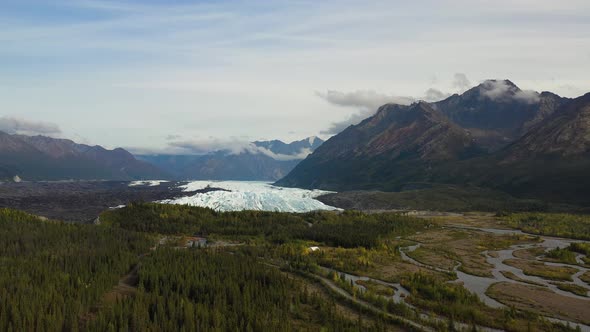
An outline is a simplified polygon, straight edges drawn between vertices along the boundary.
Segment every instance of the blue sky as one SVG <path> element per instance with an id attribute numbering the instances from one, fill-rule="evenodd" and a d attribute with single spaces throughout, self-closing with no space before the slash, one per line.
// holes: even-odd
<path id="1" fill-rule="evenodd" d="M 61 129 L 43 133 L 111 147 L 121 146 L 143 150 L 172 151 L 169 145 L 193 145 L 203 149 L 250 140 L 279 138 L 287 141 L 314 135 L 328 136 L 339 128 L 370 114 L 376 105 L 384 101 L 405 101 L 429 96 L 428 90 L 445 94 L 459 92 L 487 78 L 509 78 L 523 89 L 548 90 L 571 97 L 590 91 L 590 2 L 529 0 L 466 1 L 196 1 L 0 0 L 0 118 L 18 120 L 23 127 L 42 128 L 45 123 Z"/>

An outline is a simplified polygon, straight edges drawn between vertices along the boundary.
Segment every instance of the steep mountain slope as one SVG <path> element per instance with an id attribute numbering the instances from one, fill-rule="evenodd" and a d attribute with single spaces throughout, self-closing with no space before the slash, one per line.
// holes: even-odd
<path id="1" fill-rule="evenodd" d="M 501 190 L 524 197 L 542 198 L 546 200 L 586 205 L 590 204 L 590 93 L 567 102 L 550 116 L 539 123 L 520 139 L 502 150 L 488 156 L 464 161 L 442 167 L 433 172 L 432 181 L 482 186 Z"/>
<path id="2" fill-rule="evenodd" d="M 429 184 L 438 183 L 489 188 L 506 192 L 518 197 L 543 199 L 547 201 L 590 206 L 590 94 L 573 99 L 563 98 L 549 92 L 539 93 L 521 90 L 509 81 L 487 81 L 461 95 L 456 95 L 432 105 L 422 102 L 410 106 L 384 105 L 373 116 L 333 137 L 302 162 L 286 177 L 278 181 L 277 185 L 336 190 L 382 190 L 391 191 L 404 190 L 418 182 Z M 482 153 L 482 145 L 487 150 Z"/>
<path id="3" fill-rule="evenodd" d="M 140 155 L 139 158 L 163 169 L 180 179 L 209 180 L 254 180 L 275 181 L 287 175 L 299 162 L 324 142 L 315 136 L 301 140 L 292 142 L 288 144 L 278 140 L 253 142 L 251 148 L 245 150 L 240 153 L 231 153 L 227 151 L 217 151 L 204 155 Z"/>
<path id="4" fill-rule="evenodd" d="M 567 103 L 564 107 L 546 121 L 540 123 L 520 139 L 509 147 L 505 152 L 505 160 L 509 162 L 520 161 L 525 159 L 554 157 L 562 159 L 567 158 L 581 158 L 590 157 L 590 92 Z"/>
<path id="5" fill-rule="evenodd" d="M 409 180 L 419 181 L 427 178 L 431 168 L 439 164 L 480 154 L 482 152 L 467 131 L 449 121 L 447 117 L 423 101 L 409 106 L 390 104 L 382 106 L 375 115 L 331 138 L 297 166 L 289 175 L 277 182 L 278 185 L 296 187 L 338 190 L 372 188 L 395 190 Z"/>
<path id="6" fill-rule="evenodd" d="M 509 80 L 488 80 L 460 95 L 456 94 L 444 100 L 434 103 L 433 107 L 440 111 L 456 124 L 470 131 L 472 135 L 480 144 L 492 151 L 496 151 L 516 140 L 532 127 L 550 115 L 564 103 L 567 99 L 548 92 L 538 93 L 534 91 L 526 91 L 522 90 Z"/>
<path id="7" fill-rule="evenodd" d="M 17 170 L 18 165 L 26 161 L 27 164 L 39 163 L 39 157 L 40 151 L 23 141 L 9 134 L 0 131 L 0 179 L 10 179 L 18 174 Z"/>
<path id="8" fill-rule="evenodd" d="M 11 135 L 0 132 L 0 177 L 6 179 L 18 175 L 25 180 L 95 179 L 123 180 L 168 177 L 165 173 L 150 164 L 137 160 L 128 152 L 122 149 L 107 150 L 99 146 L 90 146 L 76 143 L 69 140 L 38 136 Z"/>

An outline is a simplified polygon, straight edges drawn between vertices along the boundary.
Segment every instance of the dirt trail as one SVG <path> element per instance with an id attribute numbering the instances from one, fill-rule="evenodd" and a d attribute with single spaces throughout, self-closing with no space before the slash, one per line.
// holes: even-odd
<path id="1" fill-rule="evenodd" d="M 111 289 L 111 290 L 104 294 L 100 301 L 89 309 L 86 313 L 81 316 L 79 320 L 79 326 L 82 330 L 88 323 L 96 318 L 100 310 L 105 307 L 114 305 L 117 301 L 122 300 L 135 294 L 139 280 L 138 272 L 140 264 L 138 263 L 131 269 L 129 273 L 119 279 L 118 284 Z"/>
<path id="2" fill-rule="evenodd" d="M 127 297 L 135 294 L 139 280 L 138 272 L 140 264 L 138 262 L 132 269 L 129 273 L 121 278 L 116 286 L 103 296 L 103 300 L 102 298 L 103 305 L 110 305 L 116 303 L 116 301 Z"/>
<path id="3" fill-rule="evenodd" d="M 84 314 L 79 318 L 79 325 L 82 330 L 87 324 L 87 323 L 95 319 L 99 311 L 102 307 L 114 305 L 118 301 L 134 295 L 137 290 L 137 288 L 139 281 L 139 277 L 138 272 L 141 265 L 141 259 L 151 253 L 147 252 L 142 254 L 138 255 L 139 262 L 133 266 L 127 274 L 121 277 L 116 285 L 112 289 L 105 293 L 98 303 L 93 306 Z M 153 249 L 155 249 L 159 246 L 165 244 L 168 239 L 166 236 L 159 239 Z"/>

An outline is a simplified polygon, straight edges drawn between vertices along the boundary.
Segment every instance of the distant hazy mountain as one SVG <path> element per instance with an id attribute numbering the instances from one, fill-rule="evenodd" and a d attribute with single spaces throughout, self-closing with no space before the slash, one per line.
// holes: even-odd
<path id="1" fill-rule="evenodd" d="M 100 146 L 90 146 L 76 143 L 70 140 L 38 136 L 11 135 L 0 131 L 0 179 L 11 179 L 17 175 L 24 180 L 51 180 L 74 179 L 96 179 L 125 180 L 151 178 L 163 178 L 168 177 L 165 173 L 148 163 L 135 159 L 130 153 L 123 149 L 107 150 Z"/>
<path id="2" fill-rule="evenodd" d="M 509 81 L 487 81 L 461 95 L 455 95 L 437 103 L 429 104 L 422 102 L 409 106 L 385 105 L 373 116 L 331 138 L 300 164 L 288 175 L 276 183 L 283 186 L 340 190 L 368 189 L 397 190 L 415 182 L 462 184 L 498 189 L 521 196 L 590 203 L 590 114 L 590 94 L 574 99 L 563 98 L 548 92 L 539 93 L 521 90 Z"/>
<path id="3" fill-rule="evenodd" d="M 228 151 L 217 151 L 204 155 L 137 155 L 139 159 L 146 161 L 166 171 L 179 179 L 212 180 L 254 180 L 275 181 L 285 176 L 303 159 L 323 143 L 322 139 L 315 137 L 311 137 L 303 140 L 286 143 L 278 140 L 253 142 L 251 148 L 245 150 L 240 153 L 232 153 Z"/>
<path id="4" fill-rule="evenodd" d="M 279 140 L 263 141 L 256 141 L 252 143 L 259 147 L 268 149 L 269 150 L 276 154 L 296 156 L 301 154 L 303 152 L 309 152 L 313 151 L 325 142 L 323 140 L 315 136 L 313 136 L 302 140 L 289 143 L 285 143 Z"/>

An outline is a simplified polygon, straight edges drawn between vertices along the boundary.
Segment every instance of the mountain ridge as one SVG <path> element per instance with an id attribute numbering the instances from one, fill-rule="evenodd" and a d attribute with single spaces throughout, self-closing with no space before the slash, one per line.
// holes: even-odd
<path id="1" fill-rule="evenodd" d="M 40 135 L 36 136 L 16 135 L 0 132 L 0 178 L 10 179 L 17 175 L 24 180 L 64 180 L 68 179 L 85 180 L 131 180 L 149 178 L 169 178 L 168 174 L 149 164 L 136 159 L 127 151 L 121 148 L 108 150 L 100 146 L 91 146 L 77 143 L 68 139 L 58 139 Z"/>
<path id="2" fill-rule="evenodd" d="M 529 129 L 559 108 L 568 99 L 549 92 L 540 93 L 528 90 L 522 90 L 510 80 L 487 80 L 461 94 L 456 94 L 437 102 L 432 103 L 433 107 L 439 110 L 453 122 L 471 132 L 478 141 L 480 145 L 493 152 L 499 150 L 521 136 Z"/>
<path id="3" fill-rule="evenodd" d="M 388 104 L 383 106 L 372 116 L 334 136 L 301 163 L 286 177 L 276 182 L 279 186 L 313 188 L 332 190 L 374 190 L 399 191 L 414 182 L 477 186 L 500 190 L 525 197 L 590 202 L 590 133 L 590 93 L 574 99 L 564 98 L 550 92 L 527 92 L 521 96 L 521 90 L 509 80 L 501 81 L 487 81 L 466 92 L 467 96 L 455 95 L 447 99 L 473 101 L 476 95 L 481 104 L 466 108 L 469 103 L 457 103 L 457 108 L 451 108 L 449 100 L 433 103 L 420 102 L 407 106 Z M 386 109 L 400 110 L 409 109 L 426 110 L 429 105 L 432 122 L 408 123 L 402 125 L 403 111 L 394 118 L 382 111 Z M 476 124 L 482 130 L 501 135 L 509 140 L 492 148 L 487 136 L 472 133 Z M 496 119 L 487 123 L 473 121 L 473 114 L 489 112 Z M 485 91 L 497 91 L 488 84 L 500 85 L 502 94 L 491 94 L 497 100 L 492 103 L 487 96 L 480 98 Z M 396 151 L 388 156 L 383 151 Z M 506 115 L 512 109 L 516 115 Z M 371 142 L 374 146 L 367 146 L 365 142 Z"/>
<path id="4" fill-rule="evenodd" d="M 420 173 L 427 173 L 432 164 L 463 158 L 481 153 L 479 148 L 467 132 L 449 121 L 443 114 L 424 102 L 418 102 L 408 106 L 393 104 L 387 104 L 379 108 L 375 115 L 362 121 L 358 125 L 349 127 L 339 134 L 331 138 L 303 161 L 285 178 L 278 181 L 276 185 L 312 187 L 337 190 L 348 189 L 348 185 L 339 186 L 335 183 L 344 183 L 348 175 L 355 174 L 354 186 L 363 183 L 367 186 L 389 180 L 388 186 L 396 187 L 401 178 L 419 176 L 414 180 L 421 180 Z M 290 175 L 300 173 L 302 181 L 292 181 Z M 391 174 L 393 165 L 404 171 L 397 174 Z"/>

